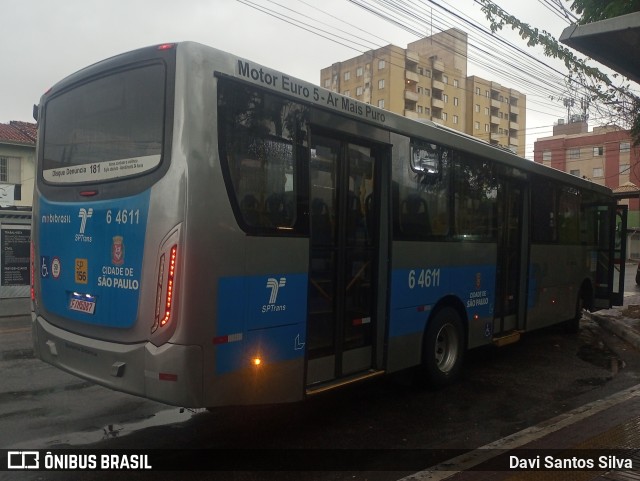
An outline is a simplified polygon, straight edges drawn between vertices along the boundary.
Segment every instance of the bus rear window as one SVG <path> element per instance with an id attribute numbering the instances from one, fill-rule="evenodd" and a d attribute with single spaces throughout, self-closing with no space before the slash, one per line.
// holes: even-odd
<path id="1" fill-rule="evenodd" d="M 52 98 L 46 103 L 42 173 L 45 181 L 53 183 L 70 183 L 107 181 L 138 174 L 152 170 L 160 164 L 162 154 L 165 98 L 165 67 L 161 64 L 153 64 L 133 69 L 119 72 L 83 84 Z"/>

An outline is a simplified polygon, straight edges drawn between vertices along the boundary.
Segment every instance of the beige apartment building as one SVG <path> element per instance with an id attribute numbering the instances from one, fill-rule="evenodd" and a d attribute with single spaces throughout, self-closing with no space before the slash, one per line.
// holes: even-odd
<path id="1" fill-rule="evenodd" d="M 526 96 L 515 90 L 476 76 L 467 77 L 467 34 L 457 29 L 451 29 L 408 44 L 406 50 L 392 44 L 333 65 L 321 70 L 321 85 L 325 88 L 416 120 L 430 120 L 474 136 L 490 143 L 510 149 L 524 157 L 525 149 Z"/>

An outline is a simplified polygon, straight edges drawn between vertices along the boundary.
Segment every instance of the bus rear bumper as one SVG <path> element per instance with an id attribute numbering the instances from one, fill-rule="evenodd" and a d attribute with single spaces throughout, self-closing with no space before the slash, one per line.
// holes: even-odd
<path id="1" fill-rule="evenodd" d="M 70 373 L 109 388 L 178 406 L 191 407 L 202 407 L 202 351 L 200 346 L 187 346 L 168 343 L 158 347 L 148 342 L 125 344 L 92 339 L 63 330 L 51 324 L 41 317 L 36 317 L 32 323 L 34 349 L 36 356 L 44 361 Z"/>

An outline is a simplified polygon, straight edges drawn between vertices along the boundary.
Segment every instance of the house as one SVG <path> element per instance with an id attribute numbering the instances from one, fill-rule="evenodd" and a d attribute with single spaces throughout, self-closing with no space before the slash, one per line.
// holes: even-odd
<path id="1" fill-rule="evenodd" d="M 12 121 L 7 124 L 0 123 L 0 208 L 30 208 L 32 204 L 34 182 L 37 129 L 36 124 L 18 121 Z"/>

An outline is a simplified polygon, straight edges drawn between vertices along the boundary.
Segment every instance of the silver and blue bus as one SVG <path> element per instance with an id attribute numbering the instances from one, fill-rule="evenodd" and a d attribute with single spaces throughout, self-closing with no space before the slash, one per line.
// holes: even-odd
<path id="1" fill-rule="evenodd" d="M 212 48 L 187 42 L 145 48 L 104 60 L 67 77 L 44 94 L 35 110 L 39 125 L 32 239 L 32 322 L 35 353 L 47 363 L 103 386 L 173 405 L 196 407 L 291 402 L 343 385 L 414 367 L 434 383 L 447 383 L 460 375 L 465 351 L 481 346 L 514 342 L 525 332 L 562 322 L 575 329 L 583 308 L 608 307 L 614 298 L 617 213 L 615 199 L 607 188 L 517 157 L 513 153 L 430 122 L 413 121 Z"/>

